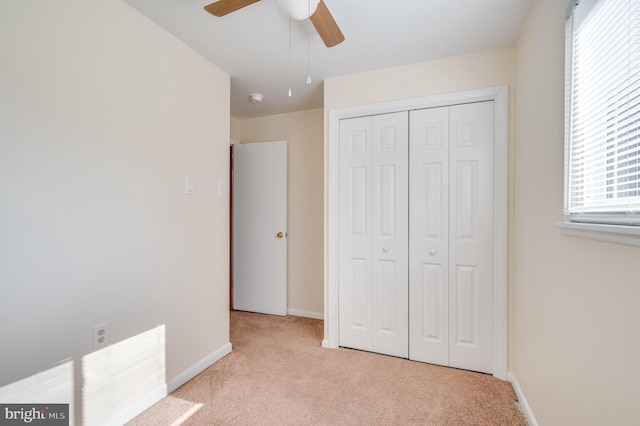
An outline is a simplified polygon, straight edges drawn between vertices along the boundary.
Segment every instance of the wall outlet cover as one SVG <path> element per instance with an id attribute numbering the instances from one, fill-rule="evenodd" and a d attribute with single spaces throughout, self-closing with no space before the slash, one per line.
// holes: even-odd
<path id="1" fill-rule="evenodd" d="M 97 325 L 92 328 L 92 351 L 98 350 L 108 346 L 109 342 L 109 324 L 110 323 L 107 322 Z"/>

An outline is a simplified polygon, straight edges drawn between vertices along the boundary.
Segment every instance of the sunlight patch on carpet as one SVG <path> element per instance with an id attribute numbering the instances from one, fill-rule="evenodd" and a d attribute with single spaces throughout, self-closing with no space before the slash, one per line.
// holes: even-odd
<path id="1" fill-rule="evenodd" d="M 127 424 L 127 426 L 131 426 L 157 424 L 164 424 L 172 426 L 179 426 L 183 424 L 203 407 L 203 403 L 198 403 L 179 398 L 169 395 L 160 401 L 150 410 L 144 412 Z"/>

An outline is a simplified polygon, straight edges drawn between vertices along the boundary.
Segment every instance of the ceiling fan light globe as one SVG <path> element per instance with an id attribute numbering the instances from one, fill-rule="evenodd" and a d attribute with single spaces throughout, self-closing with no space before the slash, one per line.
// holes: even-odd
<path id="1" fill-rule="evenodd" d="M 321 0 L 278 0 L 278 2 L 280 9 L 293 19 L 296 20 L 303 20 L 308 18 L 314 14 Z"/>

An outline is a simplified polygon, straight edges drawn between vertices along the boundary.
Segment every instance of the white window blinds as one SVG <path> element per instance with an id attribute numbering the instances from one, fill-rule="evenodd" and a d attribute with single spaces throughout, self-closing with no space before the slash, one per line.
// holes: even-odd
<path id="1" fill-rule="evenodd" d="M 569 221 L 634 225 L 640 225 L 640 0 L 578 0 L 570 12 L 567 24 L 567 83 L 568 92 L 567 101 L 566 189 L 565 214 Z"/>

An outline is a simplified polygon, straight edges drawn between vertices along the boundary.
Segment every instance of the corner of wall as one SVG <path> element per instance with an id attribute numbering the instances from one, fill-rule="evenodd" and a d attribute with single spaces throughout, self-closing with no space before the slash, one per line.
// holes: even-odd
<path id="1" fill-rule="evenodd" d="M 167 386 L 168 393 L 171 393 L 212 365 L 227 355 L 232 352 L 232 344 L 229 342 L 219 348 L 176 376 L 172 379 L 168 381 Z"/>
<path id="2" fill-rule="evenodd" d="M 538 426 L 538 423 L 528 402 L 521 387 L 520 386 L 515 376 L 512 372 L 508 372 L 508 380 L 512 385 L 518 399 L 518 403 L 521 411 L 527 422 L 529 426 Z"/>

